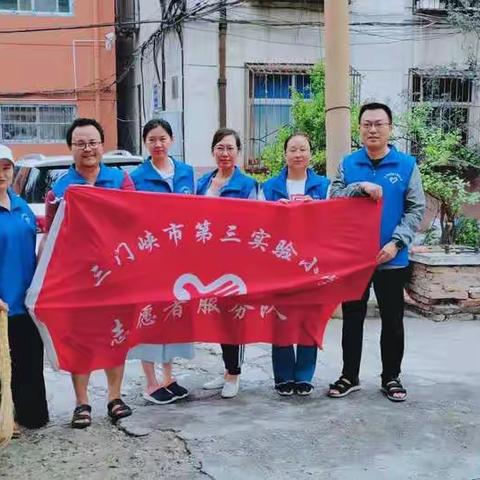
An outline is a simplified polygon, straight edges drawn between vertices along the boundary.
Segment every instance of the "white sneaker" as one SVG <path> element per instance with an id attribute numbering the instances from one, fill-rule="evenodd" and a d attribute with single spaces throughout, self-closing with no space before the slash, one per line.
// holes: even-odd
<path id="1" fill-rule="evenodd" d="M 240 381 L 240 377 L 238 375 L 235 381 L 225 381 L 223 387 L 221 394 L 222 399 L 223 398 L 232 398 L 236 396 L 238 394 Z"/>
<path id="2" fill-rule="evenodd" d="M 207 382 L 203 385 L 203 389 L 207 390 L 211 390 L 222 389 L 225 383 L 225 380 L 223 376 L 222 377 L 218 377 L 211 380 Z"/>

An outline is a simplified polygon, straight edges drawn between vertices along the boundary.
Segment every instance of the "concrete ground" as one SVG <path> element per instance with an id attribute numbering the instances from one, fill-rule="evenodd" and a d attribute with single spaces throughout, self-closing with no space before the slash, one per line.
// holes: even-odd
<path id="1" fill-rule="evenodd" d="M 179 381 L 192 390 L 187 401 L 168 406 L 150 406 L 141 398 L 142 380 L 138 362 L 128 363 L 124 391 L 126 399 L 135 409 L 134 414 L 117 428 L 111 427 L 105 419 L 104 380 L 100 373 L 94 375 L 91 392 L 94 415 L 94 425 L 86 431 L 74 431 L 68 427 L 73 399 L 68 375 L 48 370 L 47 376 L 52 422 L 47 428 L 25 435 L 0 452 L 0 478 L 16 479 L 164 479 L 294 479 L 299 478 L 357 480 L 409 479 L 442 480 L 480 480 L 480 322 L 460 322 L 438 323 L 416 318 L 406 318 L 407 342 L 402 378 L 409 394 L 407 402 L 396 404 L 388 401 L 379 390 L 379 320 L 367 320 L 361 376 L 362 390 L 342 399 L 330 399 L 325 396 L 327 385 L 338 377 L 341 364 L 341 320 L 332 320 L 326 333 L 325 350 L 319 354 L 315 383 L 316 388 L 311 398 L 279 397 L 272 389 L 270 347 L 266 345 L 248 345 L 240 395 L 234 399 L 221 399 L 219 393 L 200 390 L 202 383 L 222 370 L 218 346 L 198 345 L 196 358 L 190 362 L 180 362 L 176 369 Z"/>

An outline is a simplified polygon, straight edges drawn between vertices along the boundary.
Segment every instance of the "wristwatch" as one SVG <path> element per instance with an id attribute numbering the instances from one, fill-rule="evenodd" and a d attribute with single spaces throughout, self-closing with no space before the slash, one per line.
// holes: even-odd
<path id="1" fill-rule="evenodd" d="M 393 239 L 393 242 L 399 252 L 401 250 L 406 246 L 405 244 L 402 240 L 398 239 Z"/>

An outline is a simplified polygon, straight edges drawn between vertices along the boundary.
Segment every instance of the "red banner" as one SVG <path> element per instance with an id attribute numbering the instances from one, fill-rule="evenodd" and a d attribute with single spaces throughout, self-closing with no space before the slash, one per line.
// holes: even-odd
<path id="1" fill-rule="evenodd" d="M 367 199 L 345 199 L 285 204 L 268 202 L 121 191 L 78 186 L 69 188 L 57 214 L 26 302 L 41 331 L 51 361 L 60 368 L 77 373 L 115 366 L 122 363 L 129 348 L 141 343 L 178 343 L 195 341 L 238 344 L 264 342 L 282 345 L 296 343 L 321 345 L 325 326 L 335 307 L 342 301 L 360 298 L 375 267 L 375 258 L 379 249 L 380 204 Z"/>

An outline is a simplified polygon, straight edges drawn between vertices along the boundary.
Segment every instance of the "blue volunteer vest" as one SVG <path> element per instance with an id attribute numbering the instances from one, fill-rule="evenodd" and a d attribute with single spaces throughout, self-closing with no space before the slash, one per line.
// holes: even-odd
<path id="1" fill-rule="evenodd" d="M 105 166 L 103 163 L 100 163 L 100 171 L 95 182 L 94 186 L 99 187 L 116 189 L 120 189 L 125 179 L 126 173 L 118 168 L 110 167 Z M 63 198 L 63 197 L 68 186 L 73 185 L 86 185 L 87 181 L 77 171 L 73 164 L 65 174 L 56 181 L 52 188 L 52 190 L 57 198 Z"/>
<path id="2" fill-rule="evenodd" d="M 36 220 L 34 215 L 27 203 L 9 188 L 8 193 L 11 203 L 10 211 L 0 206 L 0 298 L 9 305 L 8 316 L 20 315 L 26 313 L 25 302 L 25 296 L 33 277 L 36 265 L 35 245 L 36 241 Z"/>
<path id="3" fill-rule="evenodd" d="M 235 167 L 234 173 L 228 183 L 221 188 L 220 193 L 220 197 L 241 198 L 248 199 L 253 189 L 257 189 L 257 182 L 252 178 L 242 173 L 238 167 Z M 197 195 L 205 195 L 212 179 L 216 174 L 218 170 L 215 170 L 204 175 L 198 180 L 197 187 Z"/>
<path id="4" fill-rule="evenodd" d="M 173 192 L 170 186 L 159 174 L 152 165 L 151 160 L 151 156 L 145 160 L 143 164 L 138 167 L 130 174 L 137 190 L 154 192 L 169 193 L 190 194 L 194 194 L 194 175 L 193 168 L 189 165 L 178 161 L 171 157 L 174 166 L 173 187 Z"/>
<path id="5" fill-rule="evenodd" d="M 263 183 L 262 190 L 266 200 L 275 201 L 283 198 L 288 200 L 289 196 L 287 190 L 287 180 L 288 170 L 285 166 L 279 174 Z M 316 174 L 312 169 L 308 168 L 307 171 L 307 177 L 305 185 L 305 195 L 309 195 L 315 200 L 326 199 L 330 181 L 324 176 Z"/>
<path id="6" fill-rule="evenodd" d="M 405 196 L 415 164 L 415 158 L 398 151 L 394 146 L 390 146 L 390 153 L 376 166 L 372 163 L 368 156 L 365 147 L 343 158 L 343 164 L 344 177 L 346 186 L 352 183 L 367 181 L 381 186 L 383 190 L 383 207 L 381 221 L 381 247 L 391 241 L 394 230 L 398 226 L 405 211 Z M 405 246 L 387 265 L 403 267 L 408 265 L 408 250 Z"/>

